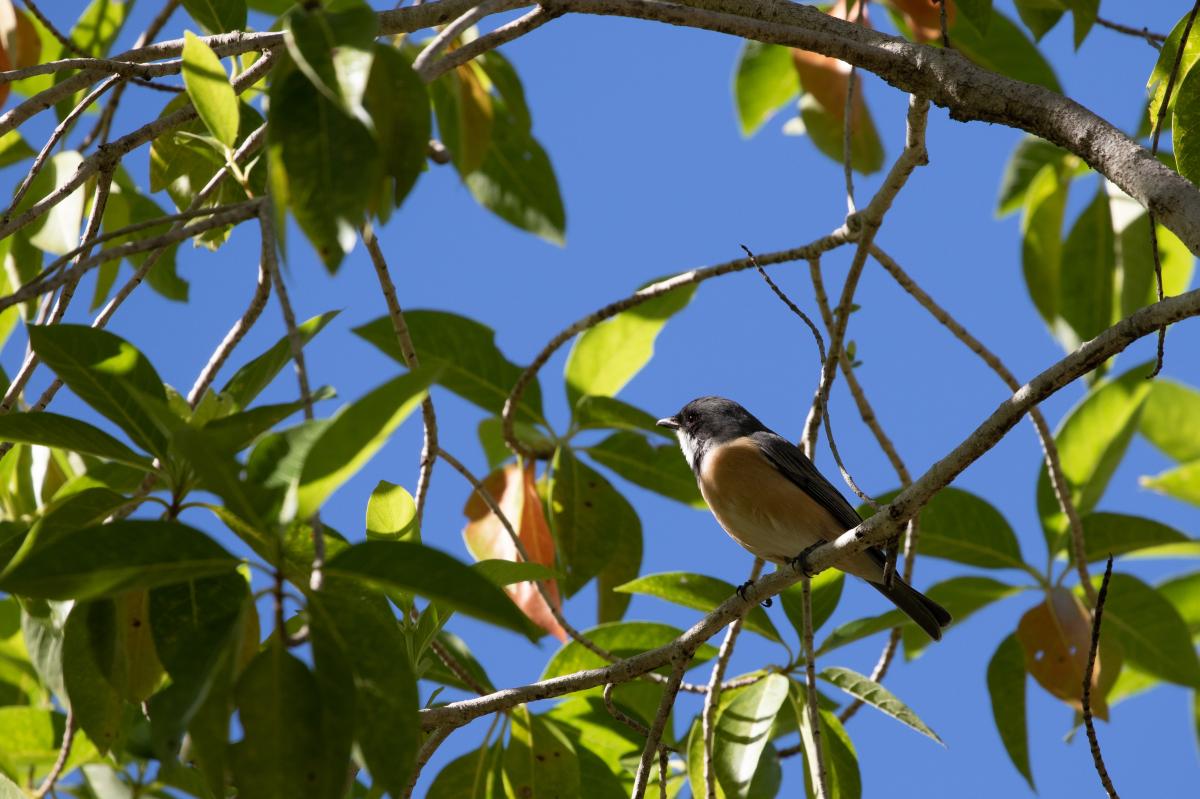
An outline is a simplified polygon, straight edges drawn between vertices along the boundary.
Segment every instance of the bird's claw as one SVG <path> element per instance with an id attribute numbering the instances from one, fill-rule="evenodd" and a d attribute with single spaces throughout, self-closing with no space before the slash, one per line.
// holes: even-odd
<path id="1" fill-rule="evenodd" d="M 736 592 L 739 597 L 744 601 L 748 601 L 745 591 L 754 584 L 754 580 L 748 580 L 737 587 Z M 768 597 L 760 603 L 764 608 L 768 608 L 772 606 L 773 602 L 772 598 Z"/>
<path id="2" fill-rule="evenodd" d="M 813 574 L 808 564 L 808 557 L 813 551 L 827 542 L 821 541 L 807 547 L 798 555 L 788 561 L 788 565 L 798 572 L 806 577 L 812 578 Z"/>

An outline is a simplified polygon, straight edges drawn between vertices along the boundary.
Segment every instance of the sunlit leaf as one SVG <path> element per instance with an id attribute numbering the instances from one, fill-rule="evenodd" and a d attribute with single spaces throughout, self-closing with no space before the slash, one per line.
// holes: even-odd
<path id="1" fill-rule="evenodd" d="M 747 798 L 775 717 L 788 698 L 789 682 L 783 675 L 772 674 L 743 690 L 718 716 L 714 734 L 713 755 L 717 777 L 726 796 L 739 799 Z"/>
<path id="2" fill-rule="evenodd" d="M 735 586 L 717 578 L 686 572 L 667 572 L 643 576 L 615 588 L 619 592 L 654 596 L 687 607 L 707 612 L 712 610 L 735 594 Z M 744 615 L 744 628 L 764 636 L 771 640 L 782 643 L 781 636 L 762 608 L 756 606 Z"/>
<path id="3" fill-rule="evenodd" d="M 1140 481 L 1141 485 L 1152 490 L 1195 505 L 1200 505 L 1200 459 L 1164 472 L 1152 477 L 1142 477 Z"/>
<path id="4" fill-rule="evenodd" d="M 1026 205 L 1026 200 L 1035 180 L 1046 166 L 1054 166 L 1060 173 L 1070 155 L 1066 150 L 1030 134 L 1020 141 L 1006 163 L 997 202 L 997 215 L 1002 217 L 1019 210 Z"/>
<path id="5" fill-rule="evenodd" d="M 222 388 L 221 393 L 231 397 L 236 408 L 245 409 L 270 384 L 291 358 L 291 344 L 286 334 L 270 348 L 238 369 Z M 297 326 L 297 331 L 301 345 L 308 344 L 340 311 L 330 311 L 314 317 Z"/>
<path id="6" fill-rule="evenodd" d="M 1052 330 L 1058 325 L 1062 278 L 1062 231 L 1070 182 L 1061 175 L 1061 170 L 1052 164 L 1043 167 L 1032 177 L 1024 196 L 1023 211 L 1021 223 L 1022 247 L 1022 267 L 1028 292 L 1043 319 Z"/>
<path id="7" fill-rule="evenodd" d="M 1145 401 L 1139 421 L 1138 431 L 1161 451 L 1178 462 L 1183 462 L 1200 459 L 1200 391 L 1159 376 L 1155 381 Z"/>
<path id="8" fill-rule="evenodd" d="M 653 354 L 655 340 L 667 321 L 687 305 L 695 292 L 695 283 L 671 291 L 620 313 L 583 332 L 576 340 L 568 356 L 564 374 L 569 404 L 574 407 L 583 395 L 614 396 L 648 363 Z"/>
<path id="9" fill-rule="evenodd" d="M 67 195 L 64 199 L 21 231 L 37 249 L 57 255 L 62 255 L 74 249 L 79 243 L 82 219 L 85 205 L 85 186 L 80 186 Z M 82 155 L 74 150 L 67 150 L 52 155 L 43 168 L 34 179 L 15 210 L 18 214 L 31 207 L 38 201 L 65 185 L 73 178 L 83 160 Z"/>
<path id="10" fill-rule="evenodd" d="M 1171 101 L 1172 107 L 1177 104 L 1182 95 L 1181 81 L 1185 82 L 1190 75 L 1192 67 L 1200 57 L 1200 40 L 1189 35 L 1181 58 L 1179 52 L 1179 46 L 1189 19 L 1190 11 L 1186 11 L 1171 30 L 1158 53 L 1158 58 L 1146 84 L 1150 94 L 1148 113 L 1151 125 L 1156 123 L 1164 99 L 1169 76 L 1175 68 L 1176 61 L 1179 61 L 1175 87 Z"/>
<path id="11" fill-rule="evenodd" d="M 945 745 L 938 735 L 931 729 L 905 704 L 877 682 L 863 675 L 843 667 L 830 667 L 821 671 L 817 676 L 836 686 L 855 698 L 860 699 L 915 730 L 939 743 Z"/>
<path id="12" fill-rule="evenodd" d="M 416 525 L 416 506 L 412 496 L 403 487 L 381 480 L 372 492 L 366 509 L 366 532 L 368 539 L 389 540 L 405 540 L 420 541 L 420 532 Z"/>
<path id="13" fill-rule="evenodd" d="M 800 84 L 788 48 L 778 45 L 768 44 L 747 40 L 744 44 L 735 67 L 733 93 L 742 135 L 748 137 L 752 135 L 785 104 L 800 92 Z"/>
<path id="14" fill-rule="evenodd" d="M 0 416 L 0 440 L 64 448 L 77 452 L 117 461 L 140 469 L 149 470 L 151 466 L 149 459 L 136 453 L 116 439 L 103 431 L 79 419 L 54 413 L 33 411 L 22 413 L 15 412 Z"/>
<path id="15" fill-rule="evenodd" d="M 182 55 L 182 74 L 185 86 L 199 116 L 216 139 L 231 148 L 237 140 L 239 121 L 238 99 L 219 58 L 205 42 L 190 32 L 186 30 Z"/>

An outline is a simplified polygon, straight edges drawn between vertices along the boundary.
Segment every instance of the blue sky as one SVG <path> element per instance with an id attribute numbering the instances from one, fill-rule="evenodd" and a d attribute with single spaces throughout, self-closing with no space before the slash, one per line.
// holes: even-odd
<path id="1" fill-rule="evenodd" d="M 744 141 L 735 120 L 729 85 L 740 41 L 714 34 L 607 18 L 565 17 L 504 49 L 524 80 L 537 134 L 555 164 L 567 210 L 567 245 L 559 249 L 507 225 L 476 205 L 451 168 L 431 166 L 401 210 L 380 233 L 404 307 L 451 310 L 490 325 L 508 358 L 525 363 L 566 324 L 656 277 L 738 257 L 742 243 L 761 253 L 805 243 L 840 225 L 844 212 L 841 170 L 805 140 L 781 135 L 784 114 Z M 907 184 L 876 241 L 1025 380 L 1063 355 L 1035 312 L 1021 277 L 1018 217 L 996 220 L 994 209 L 1002 168 L 1021 133 L 1000 126 L 957 123 L 935 107 L 927 131 L 930 160 Z M 947 741 L 945 750 L 868 708 L 848 724 L 862 768 L 865 795 L 1005 797 L 1029 792 L 999 745 L 984 681 L 987 660 L 1037 596 L 1029 593 L 980 612 L 911 664 L 898 663 L 885 683 Z M 655 357 L 620 396 L 661 416 L 696 396 L 713 393 L 736 398 L 783 435 L 798 437 L 819 368 L 809 334 L 750 272 L 707 282 L 658 339 Z M 1008 394 L 999 381 L 871 263 L 862 279 L 850 336 L 857 343 L 861 381 L 911 471 L 918 474 L 958 443 Z M 110 326 L 145 351 L 167 381 L 184 391 L 252 294 L 258 255 L 257 232 L 247 225 L 217 255 L 181 249 L 181 273 L 193 284 L 190 304 L 171 304 L 143 287 Z M 325 415 L 393 375 L 397 367 L 348 330 L 385 312 L 373 272 L 360 247 L 331 278 L 293 227 L 288 248 L 292 299 L 301 318 L 338 307 L 344 312 L 308 349 L 313 383 L 334 385 L 342 398 L 323 405 Z M 1120 705 L 1099 731 L 1114 781 L 1128 796 L 1174 795 L 1200 777 L 1188 691 L 1162 687 Z M 1097 28 L 1076 54 L 1065 21 L 1041 43 L 1069 96 L 1132 131 L 1156 54 L 1143 42 Z M 644 573 L 685 570 L 741 582 L 752 559 L 724 536 L 710 516 L 617 481 L 639 511 L 645 532 Z M 1044 558 L 1033 493 L 1041 454 L 1031 426 L 1023 424 L 955 482 L 1001 508 L 1034 563 Z M 1064 744 L 1072 711 L 1029 683 L 1030 746 L 1035 777 L 1042 797 L 1098 790 L 1084 740 Z M 414 488 L 421 427 L 415 415 L 376 458 L 333 498 L 323 517 L 353 539 L 362 538 L 366 497 L 380 478 Z M 1100 507 L 1149 516 L 1196 535 L 1196 510 L 1138 489 L 1137 477 L 1167 468 L 1163 456 L 1137 440 Z M 540 646 L 458 619 L 453 628 L 468 641 L 499 687 L 533 681 L 556 647 L 550 638 Z M 841 453 L 861 486 L 878 495 L 897 483 L 838 381 L 832 407 Z M 437 467 L 423 534 L 426 543 L 467 559 L 461 533 L 467 485 L 444 464 Z M 483 412 L 438 389 L 442 444 L 480 474 L 487 469 L 474 430 Z M 865 91 L 890 159 L 903 144 L 905 95 L 870 77 Z M 1200 324 L 1186 322 L 1170 331 L 1165 374 L 1200 386 Z M 1105 1 L 1102 16 L 1166 32 L 1187 4 Z M 563 428 L 567 419 L 560 352 L 540 373 L 550 419 Z M 130 89 L 116 126 L 122 132 L 159 113 L 163 95 Z M 731 674 L 782 660 L 782 650 L 750 635 L 741 637 Z M 699 613 L 636 597 L 626 617 L 689 626 Z M 282 335 L 279 311 L 273 302 L 234 358 L 239 364 Z M 850 584 L 833 624 L 886 610 L 876 592 Z M 450 758 L 478 745 L 486 725 L 478 722 L 453 734 L 427 770 L 422 785 Z M 810 313 L 815 310 L 804 262 L 772 268 L 773 275 Z M 827 663 L 869 672 L 882 643 L 879 637 L 838 651 Z M 917 587 L 976 570 L 927 558 L 916 565 Z M 1186 562 L 1141 561 L 1118 566 L 1149 580 L 1195 569 Z M 595 616 L 591 587 L 568 604 L 567 617 L 584 629 Z M 1083 393 L 1073 385 L 1044 405 L 1053 425 Z M 825 258 L 826 281 L 838 286 L 849 262 L 849 249 Z M 1149 339 L 1119 357 L 1120 371 L 1152 356 Z M 131 40 L 156 8 L 142 0 L 122 40 Z M 785 793 L 800 795 L 800 759 L 785 766 Z M 287 371 L 268 392 L 272 398 L 294 398 L 295 382 Z M 1075 186 L 1069 217 L 1091 196 L 1096 177 Z M 147 185 L 144 149 L 127 162 L 139 184 Z M 10 375 L 20 355 L 14 341 L 1 354 Z M 879 178 L 856 178 L 861 203 Z M 79 403 L 63 395 L 53 409 L 70 413 Z M 817 462 L 830 475 L 837 473 L 824 447 Z M 186 520 L 215 532 L 214 523 L 197 514 Z M 781 629 L 790 629 L 778 606 L 769 612 Z M 11 188 L 21 172 L 10 168 L 0 181 Z M 69 318 L 85 320 L 82 302 Z M 25 134 L 36 141 L 41 122 Z"/>

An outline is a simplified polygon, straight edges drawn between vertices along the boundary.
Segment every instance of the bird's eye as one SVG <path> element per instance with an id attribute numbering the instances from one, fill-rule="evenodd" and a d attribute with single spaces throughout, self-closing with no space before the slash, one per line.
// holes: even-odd
<path id="1" fill-rule="evenodd" d="M 694 424 L 697 419 L 697 414 L 693 411 L 685 414 L 685 421 L 690 424 Z"/>

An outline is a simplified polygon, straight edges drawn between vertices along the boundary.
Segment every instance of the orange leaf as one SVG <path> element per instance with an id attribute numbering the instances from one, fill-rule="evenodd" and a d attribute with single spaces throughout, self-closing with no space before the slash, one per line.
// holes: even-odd
<path id="1" fill-rule="evenodd" d="M 1016 635 L 1024 651 L 1027 669 L 1042 687 L 1077 710 L 1082 710 L 1081 699 L 1082 684 L 1091 641 L 1091 617 L 1075 594 L 1064 588 L 1056 588 L 1051 591 L 1049 599 L 1026 612 L 1019 622 Z M 1092 679 L 1091 705 L 1095 716 L 1107 721 L 1109 712 L 1105 698 L 1120 669 L 1122 659 L 1118 649 L 1103 634 Z"/>
<path id="2" fill-rule="evenodd" d="M 793 62 L 799 76 L 802 90 L 812 96 L 825 110 L 839 118 L 843 117 L 849 79 L 850 65 L 840 60 L 809 51 L 792 49 Z M 828 13 L 837 19 L 856 19 L 858 15 L 857 3 L 848 10 L 844 0 L 838 0 Z M 862 91 L 856 89 L 851 118 L 851 134 L 858 130 L 864 107 Z M 865 27 L 871 27 L 868 17 L 864 8 L 862 23 Z"/>
<path id="3" fill-rule="evenodd" d="M 917 42 L 924 43 L 939 40 L 941 35 L 940 4 L 935 0 L 890 0 L 890 4 L 903 15 Z M 956 10 L 953 0 L 946 0 L 947 27 L 952 28 L 955 20 Z"/>
<path id="4" fill-rule="evenodd" d="M 555 565 L 555 546 L 537 489 L 533 466 L 522 469 L 513 463 L 488 476 L 483 482 L 484 487 L 516 529 L 520 540 L 531 560 L 553 569 Z M 501 559 L 517 562 L 523 560 L 509 534 L 498 517 L 492 513 L 478 492 L 473 492 L 463 509 L 468 521 L 463 533 L 467 548 L 476 560 Z M 507 586 L 506 590 L 516 604 L 529 619 L 562 642 L 568 637 L 533 582 L 523 582 Z M 548 580 L 545 585 L 556 610 L 561 610 L 561 601 L 555 580 Z"/>
<path id="5" fill-rule="evenodd" d="M 40 63 L 42 46 L 40 38 L 36 29 L 30 20 L 26 12 L 20 9 L 16 9 L 16 28 L 13 42 L 5 41 L 6 48 L 15 53 L 13 60 L 15 68 L 22 68 L 35 65 Z"/>

